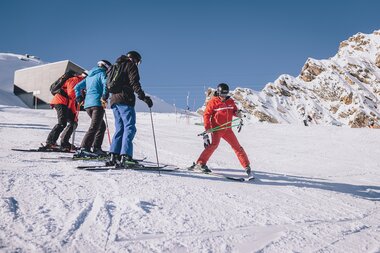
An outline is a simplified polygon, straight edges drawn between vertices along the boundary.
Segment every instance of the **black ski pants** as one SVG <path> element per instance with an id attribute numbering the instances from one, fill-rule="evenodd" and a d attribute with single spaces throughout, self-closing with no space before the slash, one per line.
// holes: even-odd
<path id="1" fill-rule="evenodd" d="M 62 132 L 61 139 L 61 145 L 67 145 L 69 142 L 70 137 L 72 134 L 74 129 L 76 128 L 77 124 L 74 120 L 75 116 L 69 108 L 65 105 L 59 104 L 55 104 L 54 107 L 57 113 L 58 122 L 53 128 L 49 134 L 47 138 L 47 144 L 55 144 L 59 137 Z"/>
<path id="2" fill-rule="evenodd" d="M 105 111 L 104 111 L 103 107 L 88 107 L 90 108 L 86 108 L 86 111 L 88 115 L 89 115 L 91 119 L 91 123 L 89 128 L 84 137 L 81 144 L 81 148 L 85 148 L 86 150 L 90 150 L 92 146 L 95 149 L 100 149 L 102 145 L 106 127 L 105 123 L 103 119 Z"/>

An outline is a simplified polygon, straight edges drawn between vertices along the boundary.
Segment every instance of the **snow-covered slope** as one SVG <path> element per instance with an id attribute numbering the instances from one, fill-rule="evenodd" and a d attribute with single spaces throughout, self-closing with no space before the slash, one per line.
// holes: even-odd
<path id="1" fill-rule="evenodd" d="M 57 121 L 54 110 L 35 110 L 0 106 L 0 252 L 174 252 L 311 252 L 380 252 L 380 165 L 380 130 L 343 128 L 324 126 L 305 127 L 286 124 L 246 124 L 237 136 L 251 160 L 257 179 L 250 183 L 243 183 L 187 172 L 164 173 L 137 171 L 122 171 L 89 172 L 77 170 L 74 166 L 94 163 L 53 159 L 65 154 L 15 152 L 9 149 L 35 147 L 45 140 L 50 130 Z M 192 123 L 199 122 L 199 118 L 184 119 L 172 114 L 154 114 L 153 115 L 160 164 L 175 164 L 181 167 L 189 166 L 198 156 L 203 149 L 203 139 L 196 135 L 204 129 Z M 137 134 L 134 142 L 135 158 L 144 157 L 155 163 L 156 157 L 149 113 L 137 113 Z M 243 171 L 228 143 L 222 142 L 207 165 L 217 172 L 230 175 L 243 175 Z M 76 141 L 78 146 L 90 124 L 88 115 L 81 111 Z M 112 112 L 107 110 L 111 136 L 114 130 Z M 106 137 L 102 148 L 107 149 L 109 145 Z"/>
<path id="2" fill-rule="evenodd" d="M 23 55 L 7 53 L 0 53 L 0 105 L 6 105 L 26 107 L 26 106 L 18 97 L 13 94 L 13 88 L 14 72 L 19 69 L 31 67 L 45 63 L 37 57 L 29 55 Z M 152 98 L 154 104 L 153 111 L 158 112 L 167 113 L 176 111 L 174 107 L 163 100 L 153 95 Z M 149 112 L 149 109 L 145 103 L 137 99 L 135 110 L 139 112 Z"/>
<path id="3" fill-rule="evenodd" d="M 301 124 L 308 115 L 312 118 L 311 124 L 334 125 L 346 125 L 352 127 L 366 127 L 372 120 L 376 125 L 380 125 L 380 116 L 378 108 L 380 104 L 380 30 L 369 34 L 359 33 L 342 42 L 336 55 L 330 59 L 320 60 L 308 58 L 299 76 L 295 77 L 284 74 L 272 83 L 268 83 L 262 91 L 258 92 L 244 88 L 238 88 L 233 91 L 232 95 L 241 107 L 250 114 L 252 121 L 264 121 L 274 123 L 296 123 Z M 210 89 L 208 95 L 213 94 Z"/>

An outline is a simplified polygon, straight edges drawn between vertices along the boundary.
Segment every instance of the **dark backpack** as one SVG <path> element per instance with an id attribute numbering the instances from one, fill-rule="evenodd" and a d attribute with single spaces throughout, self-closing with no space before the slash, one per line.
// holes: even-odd
<path id="1" fill-rule="evenodd" d="M 50 91 L 52 95 L 60 94 L 66 97 L 68 97 L 67 93 L 62 89 L 62 87 L 67 80 L 75 75 L 75 72 L 71 70 L 69 70 L 69 71 L 65 73 L 57 80 L 50 86 Z"/>
<path id="2" fill-rule="evenodd" d="M 123 71 L 124 64 L 126 64 L 126 62 L 118 62 L 114 64 L 113 64 L 107 72 L 107 86 L 108 92 L 113 93 L 121 93 L 123 87 L 122 87 L 125 82 L 126 78 L 125 79 L 126 75 Z"/>

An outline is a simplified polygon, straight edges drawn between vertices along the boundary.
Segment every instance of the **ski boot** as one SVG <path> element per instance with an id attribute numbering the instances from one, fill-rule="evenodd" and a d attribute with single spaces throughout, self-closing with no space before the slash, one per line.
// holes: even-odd
<path id="1" fill-rule="evenodd" d="M 46 143 L 45 145 L 41 144 L 41 148 L 40 146 L 38 150 L 41 151 L 51 151 L 58 150 L 59 148 L 59 146 L 55 143 Z"/>
<path id="2" fill-rule="evenodd" d="M 72 156 L 75 158 L 94 158 L 98 157 L 98 155 L 91 152 L 90 149 L 86 148 L 81 148 L 80 150 L 76 150 L 78 151 Z"/>
<path id="3" fill-rule="evenodd" d="M 245 171 L 248 176 L 249 177 L 253 177 L 254 176 L 252 171 L 251 170 L 250 166 L 248 166 L 244 169 Z"/>
<path id="4" fill-rule="evenodd" d="M 138 164 L 139 163 L 135 160 L 133 160 L 131 156 L 127 155 L 121 155 L 120 166 L 123 167 L 132 167 Z"/>
<path id="5" fill-rule="evenodd" d="M 207 167 L 209 166 L 200 164 L 194 162 L 193 165 L 188 168 L 188 170 L 199 170 L 205 173 L 208 173 L 213 172 Z"/>
<path id="6" fill-rule="evenodd" d="M 105 157 L 109 154 L 108 153 L 104 151 L 100 148 L 93 148 L 93 153 L 97 155 L 99 156 L 97 157 Z"/>
<path id="7" fill-rule="evenodd" d="M 79 149 L 70 143 L 68 142 L 66 143 L 61 143 L 60 148 L 63 151 L 68 152 L 73 150 L 74 151 Z"/>
<path id="8" fill-rule="evenodd" d="M 119 154 L 111 153 L 110 152 L 110 157 L 108 161 L 106 161 L 105 165 L 108 166 L 112 166 L 121 167 L 120 164 L 120 156 Z"/>

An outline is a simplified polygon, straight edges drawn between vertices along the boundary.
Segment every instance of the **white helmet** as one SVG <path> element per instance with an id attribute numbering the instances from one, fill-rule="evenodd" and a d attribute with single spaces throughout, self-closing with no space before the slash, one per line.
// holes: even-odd
<path id="1" fill-rule="evenodd" d="M 109 61 L 105 60 L 102 60 L 98 61 L 97 65 L 99 66 L 97 67 L 102 67 L 106 69 L 107 71 L 111 66 L 112 65 Z"/>

